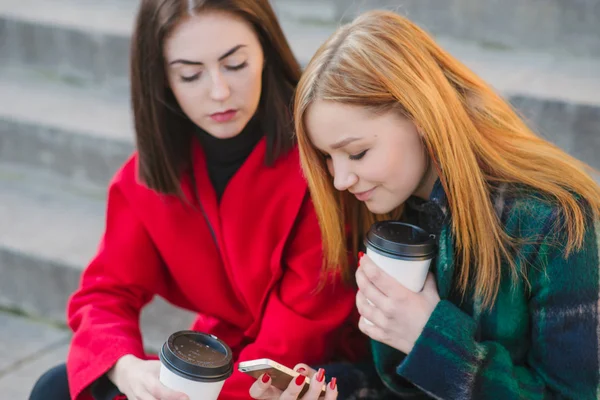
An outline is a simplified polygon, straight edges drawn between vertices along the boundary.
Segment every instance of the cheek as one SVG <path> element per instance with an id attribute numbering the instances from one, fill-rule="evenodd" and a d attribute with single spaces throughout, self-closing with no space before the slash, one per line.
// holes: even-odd
<path id="1" fill-rule="evenodd" d="M 262 91 L 262 70 L 257 70 L 259 69 L 250 67 L 242 71 L 241 71 L 231 80 L 232 92 L 237 93 L 242 97 L 245 103 L 257 103 Z"/>
<path id="2" fill-rule="evenodd" d="M 170 86 L 176 100 L 182 109 L 190 118 L 202 112 L 203 101 L 201 101 L 201 85 L 199 82 L 185 83 L 176 82 Z"/>
<path id="3" fill-rule="evenodd" d="M 332 159 L 328 158 L 330 159 L 326 159 L 326 165 L 329 173 L 333 178 L 334 176 L 334 167 Z"/>
<path id="4" fill-rule="evenodd" d="M 427 164 L 427 160 L 424 153 L 424 149 L 420 146 L 404 147 L 402 151 L 388 152 L 394 154 L 390 154 L 384 159 L 387 165 L 386 169 L 388 173 L 386 177 L 387 181 L 390 182 L 390 186 L 401 191 L 414 191 L 421 181 L 423 176 L 426 172 Z"/>

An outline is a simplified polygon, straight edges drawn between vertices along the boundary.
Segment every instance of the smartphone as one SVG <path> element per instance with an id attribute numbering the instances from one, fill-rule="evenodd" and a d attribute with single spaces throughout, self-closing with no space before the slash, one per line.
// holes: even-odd
<path id="1" fill-rule="evenodd" d="M 273 386 L 283 391 L 287 388 L 291 381 L 297 377 L 299 373 L 291 369 L 272 360 L 264 358 L 266 359 L 260 359 L 242 362 L 239 363 L 238 370 L 257 379 L 263 374 L 267 373 L 271 378 Z M 310 386 L 310 380 L 307 376 L 305 379 L 305 385 L 299 396 L 300 399 L 308 390 Z M 320 398 L 325 396 L 326 392 L 323 386 L 321 393 Z"/>

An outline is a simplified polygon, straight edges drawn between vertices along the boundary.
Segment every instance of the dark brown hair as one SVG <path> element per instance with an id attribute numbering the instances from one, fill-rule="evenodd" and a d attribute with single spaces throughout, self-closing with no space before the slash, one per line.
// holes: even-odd
<path id="1" fill-rule="evenodd" d="M 216 11 L 229 12 L 242 18 L 253 27 L 261 43 L 265 57 L 261 98 L 257 115 L 267 139 L 267 153 L 265 162 L 269 165 L 293 146 L 291 102 L 295 88 L 300 78 L 301 69 L 290 48 L 272 8 L 267 0 L 142 0 L 136 21 L 132 39 L 130 71 L 131 75 L 131 96 L 139 161 L 139 176 L 148 187 L 160 193 L 181 195 L 180 182 L 182 175 L 191 165 L 191 146 L 193 123 L 184 114 L 168 86 L 163 48 L 165 40 L 174 27 L 183 17 L 206 11 Z"/>

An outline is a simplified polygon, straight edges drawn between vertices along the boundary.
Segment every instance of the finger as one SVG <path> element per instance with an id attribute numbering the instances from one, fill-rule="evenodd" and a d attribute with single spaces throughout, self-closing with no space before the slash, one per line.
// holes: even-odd
<path id="1" fill-rule="evenodd" d="M 147 391 L 142 393 L 139 395 L 134 396 L 136 397 L 131 397 L 132 399 L 141 400 L 161 400 L 161 399 L 154 396 L 148 392 Z M 130 397 L 128 396 L 127 398 L 129 399 Z"/>
<path id="2" fill-rule="evenodd" d="M 391 297 L 408 291 L 408 289 L 402 285 L 393 277 L 377 266 L 366 254 L 362 259 L 364 262 L 361 261 L 361 271 L 366 277 L 368 281 L 387 297 Z"/>
<path id="3" fill-rule="evenodd" d="M 271 377 L 267 374 L 262 374 L 250 388 L 250 396 L 255 399 L 267 400 L 268 399 L 276 399 L 281 395 L 281 391 L 275 388 L 271 385 L 272 381 Z"/>
<path id="4" fill-rule="evenodd" d="M 381 310 L 386 310 L 393 311 L 393 302 L 390 298 L 385 295 L 371 283 L 365 273 L 361 271 L 356 274 L 357 283 L 360 291 L 366 299 L 371 302 L 373 306 Z"/>
<path id="5" fill-rule="evenodd" d="M 378 326 L 373 323 L 367 322 L 367 318 L 362 316 L 359 320 L 359 325 L 358 323 L 359 330 L 372 339 L 376 341 L 383 342 L 385 343 L 384 339 L 383 332 Z"/>
<path id="6" fill-rule="evenodd" d="M 310 381 L 310 385 L 309 389 L 302 399 L 305 400 L 318 400 L 320 396 L 325 385 L 325 370 L 321 368 L 317 373 L 317 374 L 312 377 Z"/>
<path id="7" fill-rule="evenodd" d="M 326 393 L 325 400 L 336 400 L 338 395 L 337 384 L 337 380 L 334 376 L 331 381 L 327 386 L 327 389 Z"/>
<path id="8" fill-rule="evenodd" d="M 153 396 L 157 399 L 164 400 L 189 400 L 188 396 L 183 393 L 176 391 L 166 387 L 160 381 L 156 380 L 151 382 L 147 385 L 147 391 Z"/>
<path id="9" fill-rule="evenodd" d="M 391 338 L 385 331 L 376 325 L 367 323 L 364 317 L 361 317 L 358 324 L 360 331 L 374 340 L 388 345 L 401 351 L 406 353 L 408 349 L 412 348 L 412 344 L 398 337 Z"/>
<path id="10" fill-rule="evenodd" d="M 290 382 L 286 390 L 280 396 L 279 400 L 296 400 L 304 387 L 306 383 L 306 377 L 303 375 L 299 375 Z"/>
<path id="11" fill-rule="evenodd" d="M 318 372 L 306 364 L 302 363 L 298 363 L 293 369 L 297 372 L 309 377 L 309 378 L 316 374 Z"/>
<path id="12" fill-rule="evenodd" d="M 369 300 L 365 297 L 361 291 L 358 291 L 356 298 L 356 304 L 359 314 L 367 320 L 381 328 L 385 328 L 388 323 L 388 319 L 383 312 L 370 303 Z"/>

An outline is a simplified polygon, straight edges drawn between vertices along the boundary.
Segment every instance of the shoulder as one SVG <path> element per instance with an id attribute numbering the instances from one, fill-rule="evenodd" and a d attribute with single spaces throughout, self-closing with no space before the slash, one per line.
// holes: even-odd
<path id="1" fill-rule="evenodd" d="M 123 193 L 140 190 L 148 191 L 149 190 L 143 183 L 139 177 L 138 158 L 138 153 L 134 152 L 121 166 L 115 173 L 109 185 L 109 191 L 117 190 L 123 192 Z"/>
<path id="2" fill-rule="evenodd" d="M 551 238 L 555 240 L 566 240 L 567 231 L 565 209 L 556 198 L 524 185 L 504 185 L 493 192 L 492 199 L 501 222 L 506 232 L 511 236 L 517 238 Z M 588 204 L 574 192 L 572 196 L 577 203 L 584 217 L 584 224 L 589 228 L 593 228 L 594 224 L 592 212 Z"/>

